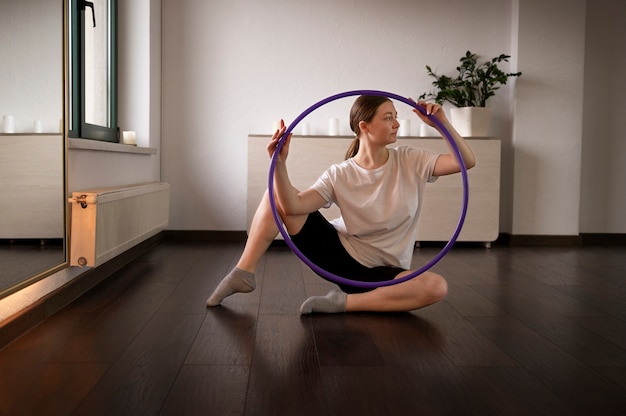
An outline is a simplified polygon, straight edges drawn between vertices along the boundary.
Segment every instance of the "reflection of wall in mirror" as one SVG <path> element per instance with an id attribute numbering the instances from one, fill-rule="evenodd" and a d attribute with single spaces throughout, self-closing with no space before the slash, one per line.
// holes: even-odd
<path id="1" fill-rule="evenodd" d="M 0 190 L 2 194 L 0 201 L 0 239 L 59 239 L 64 237 L 63 178 L 63 156 L 62 147 L 63 135 L 0 135 Z"/>
<path id="2" fill-rule="evenodd" d="M 63 95 L 62 86 L 63 75 L 62 64 L 62 3 L 58 1 L 42 0 L 33 0 L 11 1 L 1 0 L 0 5 L 0 73 L 0 119 L 5 115 L 13 115 L 15 133 L 30 133 L 34 131 L 35 121 L 40 120 L 42 131 L 48 133 L 58 133 L 63 111 L 62 99 Z"/>

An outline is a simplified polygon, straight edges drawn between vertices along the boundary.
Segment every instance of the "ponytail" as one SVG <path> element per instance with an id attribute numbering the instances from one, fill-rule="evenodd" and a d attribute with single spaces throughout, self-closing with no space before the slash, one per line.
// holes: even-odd
<path id="1" fill-rule="evenodd" d="M 345 160 L 349 159 L 355 156 L 356 156 L 357 153 L 359 149 L 360 142 L 358 137 L 356 137 L 352 142 L 349 147 L 345 155 Z"/>

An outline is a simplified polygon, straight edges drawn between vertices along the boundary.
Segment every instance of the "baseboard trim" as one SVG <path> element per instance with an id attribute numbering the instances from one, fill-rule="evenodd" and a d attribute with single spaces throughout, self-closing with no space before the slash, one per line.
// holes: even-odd
<path id="1" fill-rule="evenodd" d="M 99 284 L 120 269 L 160 243 L 163 237 L 160 233 L 140 243 L 98 267 L 87 270 L 64 285 L 6 321 L 0 323 L 0 349 L 57 312 Z"/>
<path id="2" fill-rule="evenodd" d="M 504 244 L 510 246 L 582 246 L 583 242 L 581 236 L 577 235 L 519 235 L 502 233 L 498 240 Z"/>
<path id="3" fill-rule="evenodd" d="M 514 246 L 595 246 L 599 245 L 610 246 L 615 246 L 626 245 L 626 234 L 612 233 L 582 233 L 579 235 L 514 235 L 503 233 L 499 235 L 498 241 L 501 245 Z"/>
<path id="4" fill-rule="evenodd" d="M 612 233 L 581 233 L 582 240 L 584 245 L 608 245 L 613 246 L 618 245 L 626 245 L 626 234 Z"/>
<path id="5" fill-rule="evenodd" d="M 500 233 L 496 241 L 490 244 L 497 246 L 570 246 L 593 245 L 626 245 L 626 234 L 596 233 L 583 233 L 579 235 L 518 235 L 506 233 Z M 188 230 L 165 230 L 163 233 L 164 239 L 168 241 L 178 241 L 183 242 L 187 241 L 214 242 L 245 242 L 247 239 L 247 231 Z M 273 245 L 280 247 L 286 245 L 283 240 L 278 239 L 274 241 Z M 484 244 L 484 242 L 468 242 L 464 244 L 472 246 L 476 244 Z M 447 242 L 431 242 L 435 245 L 440 244 L 444 244 Z M 463 245 L 460 241 L 457 245 Z M 427 244 L 430 242 L 422 242 L 421 243 Z"/>
<path id="6" fill-rule="evenodd" d="M 247 238 L 247 234 L 246 231 L 227 231 L 205 230 L 164 230 L 163 233 L 165 240 L 170 241 L 183 241 L 181 242 L 189 241 L 222 242 L 245 242 Z"/>

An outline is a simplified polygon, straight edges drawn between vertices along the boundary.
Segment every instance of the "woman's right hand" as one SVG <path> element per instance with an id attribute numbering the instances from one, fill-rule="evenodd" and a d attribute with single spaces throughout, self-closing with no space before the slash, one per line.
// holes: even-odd
<path id="1" fill-rule="evenodd" d="M 281 119 L 279 128 L 275 131 L 270 142 L 267 147 L 270 158 L 273 158 L 274 153 L 278 146 L 280 139 L 284 134 L 286 130 L 285 121 Z M 281 149 L 279 156 L 278 154 L 277 162 L 285 162 L 287 158 L 289 149 L 289 145 L 291 138 L 292 134 L 290 133 Z"/>
<path id="2" fill-rule="evenodd" d="M 446 116 L 442 106 L 434 103 L 428 103 L 421 100 L 415 103 L 423 108 L 428 116 L 422 114 L 422 112 L 416 109 L 412 110 L 423 122 L 433 128 L 437 128 L 434 122 L 430 120 L 429 116 L 435 116 L 440 122 L 444 123 L 448 122 Z M 416 102 L 410 98 L 411 101 Z"/>

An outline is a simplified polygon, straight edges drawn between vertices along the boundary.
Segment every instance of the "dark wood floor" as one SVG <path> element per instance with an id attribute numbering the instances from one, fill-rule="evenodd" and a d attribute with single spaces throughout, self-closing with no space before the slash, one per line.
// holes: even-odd
<path id="1" fill-rule="evenodd" d="M 333 285 L 319 280 L 285 248 L 273 248 L 258 269 L 258 289 L 249 295 L 233 295 L 222 306 L 206 310 L 204 300 L 240 254 L 242 244 L 165 243 L 125 267 L 100 285 L 0 351 L 0 415 L 230 415 L 613 415 L 626 415 L 626 250 L 622 247 L 552 248 L 455 248 L 434 268 L 448 278 L 450 288 L 448 300 L 420 311 L 392 314 L 355 314 L 300 316 L 297 310 L 306 296 L 326 293 Z M 416 249 L 416 265 L 422 265 L 440 250 L 436 247 Z"/>

